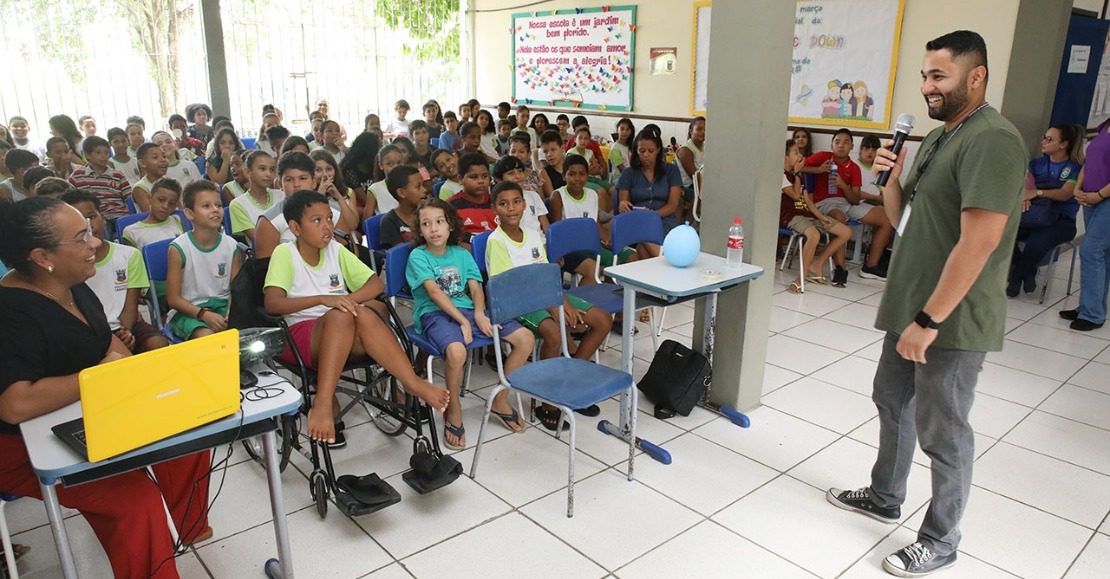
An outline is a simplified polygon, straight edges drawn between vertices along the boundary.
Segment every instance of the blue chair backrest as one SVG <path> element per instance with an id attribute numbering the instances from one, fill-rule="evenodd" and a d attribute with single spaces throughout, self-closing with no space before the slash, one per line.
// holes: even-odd
<path id="1" fill-rule="evenodd" d="M 151 281 L 165 281 L 167 276 L 169 246 L 173 240 L 168 239 L 149 244 L 142 249 L 141 252 L 147 268 L 148 276 Z"/>
<path id="2" fill-rule="evenodd" d="M 804 173 L 803 176 L 804 185 L 807 191 L 812 193 L 815 188 L 815 175 L 810 173 Z"/>
<path id="3" fill-rule="evenodd" d="M 381 224 L 384 214 L 378 214 L 366 219 L 363 223 L 363 231 L 367 246 L 372 250 L 377 250 L 381 249 L 380 242 L 380 236 Z"/>
<path id="4" fill-rule="evenodd" d="M 386 256 L 386 278 L 385 283 L 386 297 L 399 297 L 411 299 L 411 294 L 407 286 L 406 273 L 408 259 L 412 248 L 410 244 L 405 243 L 396 246 L 388 250 Z"/>
<path id="5" fill-rule="evenodd" d="M 439 148 L 440 139 L 438 137 L 434 137 L 430 139 L 430 146 L 434 148 Z"/>
<path id="6" fill-rule="evenodd" d="M 240 140 L 243 146 L 247 150 L 256 149 L 257 139 L 252 137 L 245 137 Z"/>
<path id="7" fill-rule="evenodd" d="M 207 178 L 207 172 L 206 174 L 207 166 L 207 159 L 204 157 L 197 157 L 194 161 L 194 163 L 197 168 L 200 175 Z"/>
<path id="8" fill-rule="evenodd" d="M 563 304 L 563 292 L 561 271 L 559 265 L 552 263 L 531 264 L 510 269 L 490 279 L 487 285 L 491 323 L 500 324 L 517 318 L 525 314 Z"/>
<path id="9" fill-rule="evenodd" d="M 554 223 L 548 228 L 547 239 L 547 252 L 549 261 L 556 262 L 567 254 L 579 251 L 588 251 L 594 254 L 601 254 L 601 242 L 597 222 L 590 218 L 580 217 L 564 219 Z"/>
<path id="10" fill-rule="evenodd" d="M 121 217 L 116 222 L 116 237 L 117 241 L 122 243 L 124 229 L 131 224 L 144 220 L 149 216 L 149 212 L 143 212 Z M 183 227 L 186 232 L 190 231 L 194 228 L 191 222 L 182 210 L 178 209 L 173 213 L 180 218 Z"/>
<path id="11" fill-rule="evenodd" d="M 130 214 L 137 214 L 137 208 L 135 204 L 132 196 L 128 196 L 126 199 L 126 203 Z"/>
<path id="12" fill-rule="evenodd" d="M 471 238 L 471 252 L 483 277 L 488 277 L 486 261 L 486 249 L 489 237 L 493 231 L 485 231 Z"/>
<path id="13" fill-rule="evenodd" d="M 229 209 L 225 208 L 223 215 L 223 225 L 225 234 L 229 235 L 233 235 L 231 217 Z"/>
<path id="14" fill-rule="evenodd" d="M 645 242 L 649 243 L 662 244 L 664 239 L 662 219 L 656 211 L 644 210 L 635 210 L 614 216 L 612 223 L 612 249 L 618 254 L 623 248 Z"/>

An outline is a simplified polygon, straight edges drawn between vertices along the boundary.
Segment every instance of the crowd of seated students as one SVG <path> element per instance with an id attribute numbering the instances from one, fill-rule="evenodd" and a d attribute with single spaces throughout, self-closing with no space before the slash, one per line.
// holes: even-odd
<path id="1" fill-rule="evenodd" d="M 268 259 L 262 300 L 267 311 L 287 321 L 296 347 L 318 374 L 317 393 L 307 420 L 307 435 L 338 449 L 345 442 L 333 390 L 349 357 L 371 357 L 399 380 L 404 388 L 443 413 L 446 445 L 456 449 L 467 445 L 459 398 L 467 344 L 477 335 L 492 335 L 484 304 L 483 277 L 469 250 L 470 236 L 491 231 L 485 265 L 490 276 L 532 262 L 546 262 L 545 235 L 552 221 L 584 217 L 594 220 L 606 245 L 613 210 L 654 209 L 669 226 L 688 209 L 680 196 L 684 180 L 700 170 L 705 119 L 695 122 L 680 165 L 667 164 L 658 126 L 650 125 L 637 134 L 631 120 L 622 118 L 613 145 L 604 151 L 584 117 L 533 115 L 527 106 L 504 103 L 489 111 L 473 98 L 453 112 L 432 99 L 422 104 L 422 118 L 408 119 L 409 104 L 402 98 L 385 120 L 371 113 L 348 148 L 345 128 L 329 116 L 328 103 L 322 98 L 310 116 L 312 133 L 301 137 L 283 126 L 280 108 L 264 106 L 258 137 L 248 148 L 228 117 L 215 116 L 206 104 L 191 105 L 148 135 L 145 120 L 133 116 L 98 137 L 96 118 L 51 117 L 49 139 L 38 145 L 26 118 L 14 116 L 0 133 L 0 195 L 4 232 L 28 237 L 4 248 L 0 294 L 10 302 L 43 307 L 43 301 L 17 292 L 37 292 L 63 307 L 54 317 L 72 315 L 74 325 L 96 334 L 80 364 L 4 373 L 0 391 L 0 443 L 23 447 L 16 428 L 21 421 L 53 410 L 75 399 L 76 370 L 227 329 L 232 283 L 247 255 Z M 439 387 L 416 373 L 380 316 L 370 314 L 385 286 L 366 264 L 360 221 L 382 214 L 380 248 L 409 243 L 415 247 L 405 276 L 414 294 L 415 325 L 445 353 L 446 384 Z M 152 496 L 122 510 L 101 507 L 131 487 L 113 479 L 81 493 L 60 493 L 62 501 L 90 517 L 117 576 L 176 576 L 165 518 L 153 521 L 144 541 L 100 531 L 133 516 L 157 519 Z M 540 359 L 559 355 L 558 315 L 554 310 L 535 312 L 501 328 L 501 338 L 513 347 L 505 362 L 509 371 L 526 363 L 538 339 Z M 569 349 L 575 357 L 590 360 L 614 325 L 610 314 L 570 296 L 562 306 L 577 342 Z M 207 479 L 195 482 L 205 456 L 168 463 L 161 491 L 180 525 L 180 504 L 192 491 L 207 495 Z M 30 471 L 23 454 L 6 452 L 0 463 L 0 491 L 37 496 L 25 481 Z M 65 383 L 65 395 L 28 409 L 16 405 L 28 385 L 51 375 Z M 166 281 L 149 280 L 141 249 L 169 239 Z M 570 254 L 562 260 L 564 271 L 596 284 L 595 255 Z M 504 396 L 493 404 L 493 416 L 514 433 L 524 429 L 524 420 Z M 11 328 L 34 310 L 0 316 L 0 335 L 13 338 Z M 558 410 L 542 405 L 535 413 L 544 428 L 558 429 Z M 141 315 L 140 303 L 148 293 L 156 295 L 164 311 Z M 63 280 L 49 264 L 54 259 L 74 262 Z M 200 541 L 212 531 L 203 525 L 183 541 Z M 145 214 L 119 229 L 115 222 L 132 213 Z M 49 288 L 72 300 L 67 304 L 35 288 Z M 613 251 L 607 247 L 601 264 L 613 264 Z M 644 255 L 658 255 L 658 248 L 639 248 Z M 577 410 L 595 416 L 598 407 Z"/>

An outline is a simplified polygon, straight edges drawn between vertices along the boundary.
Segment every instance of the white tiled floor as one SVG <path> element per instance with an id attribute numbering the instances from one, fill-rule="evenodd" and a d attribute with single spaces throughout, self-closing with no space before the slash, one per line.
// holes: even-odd
<path id="1" fill-rule="evenodd" d="M 634 483 L 626 480 L 627 447 L 597 432 L 594 420 L 579 417 L 575 518 L 566 519 L 566 443 L 533 426 L 517 436 L 492 423 L 477 479 L 463 478 L 426 497 L 414 493 L 401 479 L 411 448 L 411 437 L 387 438 L 364 420 L 349 421 L 349 447 L 335 453 L 337 470 L 358 474 L 376 471 L 402 493 L 402 503 L 351 521 L 333 507 L 323 521 L 311 505 L 305 475 L 310 463 L 298 455 L 283 476 L 297 571 L 301 577 L 371 577 L 378 579 L 461 577 L 848 577 L 885 577 L 878 564 L 885 555 L 913 540 L 930 495 L 928 457 L 917 452 L 901 524 L 892 527 L 829 506 L 822 495 L 828 486 L 853 487 L 866 484 L 877 444 L 877 422 L 869 394 L 883 336 L 871 328 L 884 286 L 852 276 L 847 290 L 811 285 L 801 297 L 784 292 L 790 274 L 776 272 L 762 407 L 751 412 L 752 428 L 743 430 L 704 410 L 663 423 L 651 416 L 651 404 L 640 400 L 639 434 L 671 451 L 675 461 L 667 467 L 639 454 Z M 972 414 L 977 458 L 971 499 L 965 516 L 959 565 L 943 577 L 1106 577 L 1110 551 L 1110 329 L 1079 335 L 1058 319 L 1055 311 L 1075 305 L 1057 278 L 1043 306 L 1027 295 L 1009 302 L 1005 351 L 987 356 Z M 177 560 L 182 577 L 261 577 L 261 564 L 275 554 L 262 470 L 249 460 L 232 466 L 211 518 L 217 537 Z M 24 499 L 8 505 L 7 516 L 17 541 L 34 547 L 20 568 L 30 577 L 60 577 L 41 502 Z M 106 560 L 84 520 L 70 511 L 67 527 L 84 577 L 109 577 Z M 470 447 L 476 442 L 482 402 L 496 377 L 484 366 L 476 367 L 464 409 Z M 663 337 L 689 342 L 693 307 L 686 303 L 668 311 Z M 645 370 L 653 348 L 644 323 L 635 345 L 638 377 Z M 619 338 L 601 358 L 614 366 L 619 361 Z M 473 448 L 454 454 L 469 469 Z M 601 405 L 606 416 L 615 421 L 616 401 Z"/>

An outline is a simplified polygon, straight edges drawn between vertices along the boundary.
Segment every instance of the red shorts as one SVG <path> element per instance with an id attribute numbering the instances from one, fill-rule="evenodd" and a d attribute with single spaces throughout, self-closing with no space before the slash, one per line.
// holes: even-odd
<path id="1" fill-rule="evenodd" d="M 315 368 L 315 362 L 312 357 L 311 348 L 311 337 L 313 329 L 318 320 L 318 319 L 305 320 L 292 325 L 289 329 L 292 340 L 305 363 L 308 368 Z M 279 357 L 280 360 L 289 364 L 296 365 L 297 361 L 290 344 L 286 344 L 284 350 Z"/>

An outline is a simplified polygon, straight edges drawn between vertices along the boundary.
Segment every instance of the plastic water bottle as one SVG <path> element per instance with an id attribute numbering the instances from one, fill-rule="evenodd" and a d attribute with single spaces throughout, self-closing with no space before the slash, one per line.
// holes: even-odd
<path id="1" fill-rule="evenodd" d="M 828 196 L 835 196 L 839 194 L 837 183 L 838 173 L 838 166 L 834 163 L 833 163 L 828 174 Z"/>
<path id="2" fill-rule="evenodd" d="M 736 217 L 729 229 L 728 235 L 727 252 L 727 267 L 740 267 L 743 262 L 744 236 L 741 218 Z"/>

